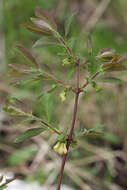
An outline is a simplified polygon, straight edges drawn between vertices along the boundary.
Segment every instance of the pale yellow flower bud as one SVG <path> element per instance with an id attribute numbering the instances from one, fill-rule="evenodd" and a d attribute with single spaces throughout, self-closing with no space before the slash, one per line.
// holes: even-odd
<path id="1" fill-rule="evenodd" d="M 62 155 L 64 154 L 64 143 L 61 143 L 61 145 L 59 149 L 58 153 Z"/>
<path id="2" fill-rule="evenodd" d="M 58 152 L 59 148 L 61 145 L 60 141 L 59 143 L 58 141 L 55 146 L 53 148 L 55 152 Z"/>
<path id="3" fill-rule="evenodd" d="M 55 146 L 54 147 L 54 151 L 62 155 L 67 153 L 66 143 L 65 145 L 65 143 L 57 142 Z"/>
<path id="4" fill-rule="evenodd" d="M 65 142 L 64 144 L 64 154 L 68 153 L 67 152 L 67 148 Z"/>
<path id="5" fill-rule="evenodd" d="M 64 102 L 66 99 L 66 92 L 64 91 L 63 90 L 60 94 L 61 101 Z"/>

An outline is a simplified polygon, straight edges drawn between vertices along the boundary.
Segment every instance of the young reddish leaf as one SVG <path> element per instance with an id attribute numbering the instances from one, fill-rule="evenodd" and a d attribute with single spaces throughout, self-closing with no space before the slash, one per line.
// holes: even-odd
<path id="1" fill-rule="evenodd" d="M 127 68 L 124 64 L 120 63 L 115 62 L 117 63 L 110 62 L 105 64 L 102 66 L 102 69 L 105 71 L 122 71 L 127 70 Z"/>
<path id="2" fill-rule="evenodd" d="M 28 73 L 30 70 L 30 69 L 27 65 L 21 64 L 16 64 L 12 63 L 14 64 L 8 64 L 9 68 L 13 69 L 13 70 L 18 72 L 19 73 L 25 73 L 23 74 Z M 28 71 L 28 72 L 27 72 L 27 71 Z"/>
<path id="3" fill-rule="evenodd" d="M 15 64 L 11 65 L 13 64 L 8 64 L 8 65 L 10 68 L 8 72 L 8 76 L 19 77 L 25 76 L 27 73 L 22 70 L 24 69 L 20 70 L 18 66 L 20 65 Z"/>
<path id="4" fill-rule="evenodd" d="M 52 28 L 51 27 L 48 23 L 41 19 L 37 18 L 31 18 L 31 20 L 35 25 L 36 27 L 40 29 L 48 32 L 51 33 Z"/>
<path id="5" fill-rule="evenodd" d="M 97 54 L 96 58 L 104 61 L 110 61 L 114 58 L 115 52 L 115 50 L 110 48 L 103 48 L 103 49 L 99 51 L 98 56 Z"/>
<path id="6" fill-rule="evenodd" d="M 31 51 L 30 51 L 24 47 L 20 44 L 18 44 L 16 45 L 21 52 L 29 59 L 34 63 L 35 67 L 37 67 L 38 69 L 39 65 L 38 62 L 36 58 Z"/>
<path id="7" fill-rule="evenodd" d="M 122 55 L 117 54 L 114 52 L 116 51 L 108 48 L 105 48 L 101 50 L 96 58 L 97 58 L 107 63 L 103 64 L 102 69 L 106 71 L 119 71 L 126 70 L 127 68 L 125 64 L 124 63 L 126 60 L 127 62 L 127 53 L 126 53 Z"/>
<path id="8" fill-rule="evenodd" d="M 34 136 L 36 136 L 43 132 L 45 129 L 43 128 L 32 128 L 34 129 L 30 129 L 19 135 L 14 141 L 16 143 L 18 143 L 28 139 Z"/>
<path id="9" fill-rule="evenodd" d="M 47 11 L 46 11 L 39 7 L 36 7 L 35 10 L 35 15 L 41 19 L 46 22 L 50 25 L 51 25 L 51 27 L 57 31 L 57 26 L 55 21 L 52 15 Z"/>
<path id="10" fill-rule="evenodd" d="M 43 30 L 39 28 L 32 26 L 28 24 L 24 24 L 22 25 L 30 31 L 37 34 L 40 34 L 43 35 L 41 34 L 46 35 L 52 35 L 51 31 Z"/>

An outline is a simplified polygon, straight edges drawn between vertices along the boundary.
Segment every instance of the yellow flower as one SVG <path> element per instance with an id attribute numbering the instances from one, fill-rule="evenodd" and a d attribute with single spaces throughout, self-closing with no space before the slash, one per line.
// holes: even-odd
<path id="1" fill-rule="evenodd" d="M 57 151 L 57 153 L 62 155 L 67 153 L 66 143 L 65 145 L 65 143 L 57 142 L 55 146 L 53 148 L 56 153 Z"/>
<path id="2" fill-rule="evenodd" d="M 66 99 L 66 92 L 64 91 L 63 90 L 60 94 L 61 101 L 64 102 Z"/>
<path id="3" fill-rule="evenodd" d="M 60 142 L 57 142 L 55 146 L 53 148 L 55 152 L 58 152 L 60 146 Z"/>

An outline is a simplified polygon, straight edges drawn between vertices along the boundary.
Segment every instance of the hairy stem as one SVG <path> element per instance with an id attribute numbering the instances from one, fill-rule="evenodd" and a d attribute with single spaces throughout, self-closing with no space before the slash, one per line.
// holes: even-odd
<path id="1" fill-rule="evenodd" d="M 76 65 L 76 86 L 75 99 L 74 108 L 72 122 L 70 130 L 68 137 L 66 146 L 67 148 L 68 151 L 72 140 L 73 133 L 75 125 L 76 118 L 78 105 L 78 101 L 80 92 L 79 87 L 79 61 L 81 60 L 77 60 Z M 62 181 L 63 174 L 65 165 L 67 159 L 68 153 L 64 155 L 62 161 L 61 167 L 58 180 L 57 189 L 58 190 L 60 190 Z"/>

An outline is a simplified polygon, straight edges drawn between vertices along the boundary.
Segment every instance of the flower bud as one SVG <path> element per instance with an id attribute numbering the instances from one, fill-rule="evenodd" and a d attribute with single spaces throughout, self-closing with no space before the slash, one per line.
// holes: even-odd
<path id="1" fill-rule="evenodd" d="M 64 154 L 68 153 L 67 152 L 67 148 L 65 142 L 64 144 Z"/>
<path id="2" fill-rule="evenodd" d="M 66 92 L 64 91 L 63 90 L 60 94 L 61 101 L 64 102 L 66 99 Z"/>
<path id="3" fill-rule="evenodd" d="M 65 145 L 65 143 L 57 142 L 55 146 L 54 147 L 54 151 L 57 152 L 57 153 L 62 155 L 67 153 L 66 143 Z"/>
<path id="4" fill-rule="evenodd" d="M 58 152 L 59 148 L 61 144 L 60 142 L 57 142 L 55 146 L 53 148 L 55 152 Z"/>

